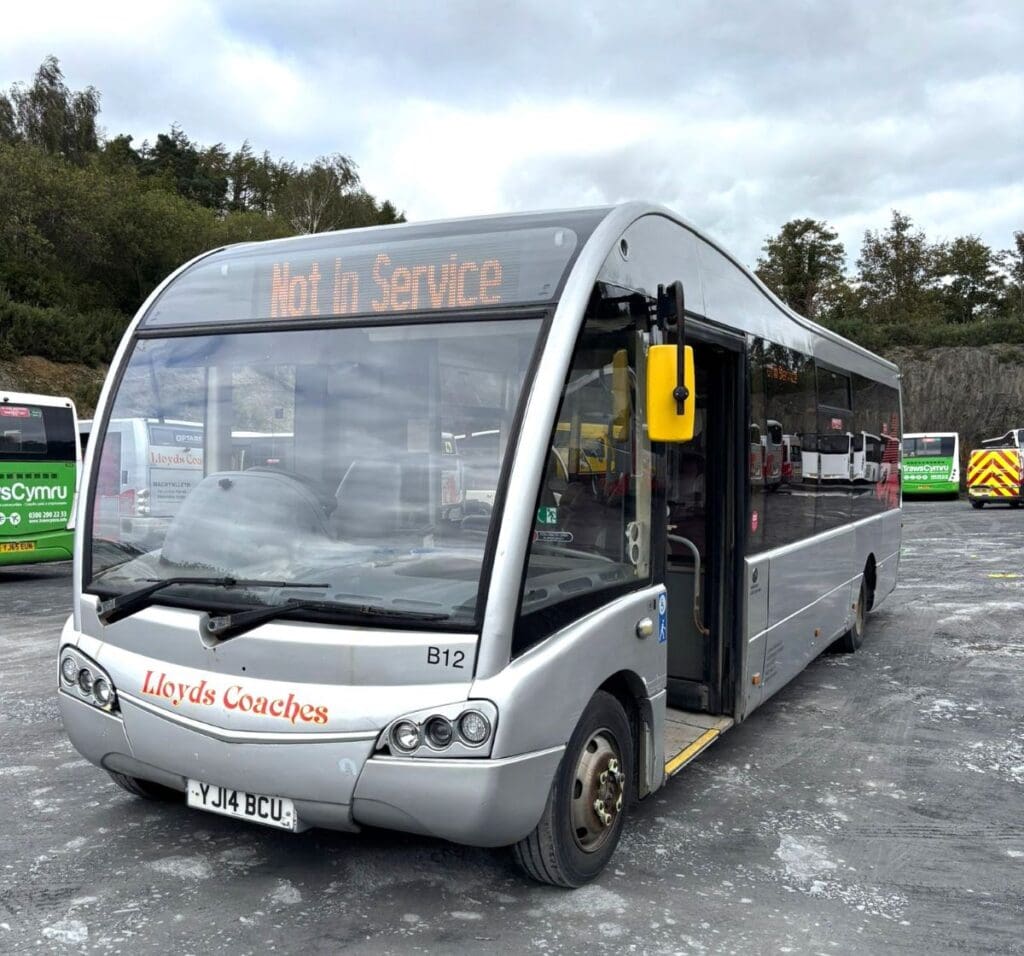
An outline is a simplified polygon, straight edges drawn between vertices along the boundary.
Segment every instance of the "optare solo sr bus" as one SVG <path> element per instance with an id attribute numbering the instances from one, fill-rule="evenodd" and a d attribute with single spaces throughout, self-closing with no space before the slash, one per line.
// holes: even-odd
<path id="1" fill-rule="evenodd" d="M 481 846 L 509 846 L 528 875 L 574 887 L 597 876 L 615 849 L 631 806 L 646 798 L 834 643 L 854 651 L 863 640 L 866 614 L 895 586 L 900 538 L 899 468 L 802 468 L 801 451 L 863 434 L 892 445 L 900 438 L 899 376 L 895 366 L 792 313 L 720 247 L 668 210 L 633 202 L 622 206 L 354 230 L 217 249 L 180 268 L 146 302 L 124 337 L 103 392 L 90 440 L 76 554 L 74 609 L 62 635 L 57 674 L 64 725 L 78 750 L 134 795 L 185 800 L 190 807 L 284 829 L 386 827 Z M 163 463 L 176 492 L 164 495 L 158 521 L 114 521 L 105 496 L 124 493 L 118 443 L 126 422 L 144 422 L 149 434 L 190 422 L 188 476 Z M 287 453 L 240 458 L 237 430 L 288 436 Z"/>

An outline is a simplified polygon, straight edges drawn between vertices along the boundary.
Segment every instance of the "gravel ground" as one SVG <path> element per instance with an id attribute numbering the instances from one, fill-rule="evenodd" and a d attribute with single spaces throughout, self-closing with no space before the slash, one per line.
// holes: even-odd
<path id="1" fill-rule="evenodd" d="M 1024 512 L 995 509 L 974 512 L 962 502 L 911 502 L 905 509 L 905 540 L 899 588 L 870 618 L 866 645 L 854 657 L 825 656 L 635 812 L 612 865 L 597 883 L 573 893 L 525 883 L 504 854 L 383 832 L 283 834 L 168 804 L 134 800 L 76 754 L 63 733 L 55 699 L 55 644 L 71 598 L 70 565 L 0 571 L 0 791 L 7 809 L 0 821 L 0 952 L 350 952 L 869 953 L 1024 952 Z"/>

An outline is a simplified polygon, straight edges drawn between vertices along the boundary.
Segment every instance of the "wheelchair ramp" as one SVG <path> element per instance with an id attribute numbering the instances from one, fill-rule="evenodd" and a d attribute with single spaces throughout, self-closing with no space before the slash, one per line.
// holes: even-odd
<path id="1" fill-rule="evenodd" d="M 732 726 L 735 721 L 731 718 L 669 708 L 666 713 L 665 734 L 665 772 L 667 776 L 673 776 L 692 760 L 718 739 L 721 734 Z"/>

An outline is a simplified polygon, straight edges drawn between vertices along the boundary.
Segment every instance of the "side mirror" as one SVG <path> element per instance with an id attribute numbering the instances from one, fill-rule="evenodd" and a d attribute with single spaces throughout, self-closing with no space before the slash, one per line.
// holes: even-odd
<path id="1" fill-rule="evenodd" d="M 647 382 L 646 395 L 648 438 L 652 441 L 679 443 L 691 441 L 694 433 L 696 401 L 691 397 L 696 395 L 693 349 L 689 346 L 683 346 L 683 359 L 682 363 L 683 381 L 679 382 L 679 358 L 677 345 L 654 345 L 649 348 L 647 358 Z M 691 398 L 685 402 L 683 413 L 679 415 L 676 391 L 679 385 L 683 386 Z"/>

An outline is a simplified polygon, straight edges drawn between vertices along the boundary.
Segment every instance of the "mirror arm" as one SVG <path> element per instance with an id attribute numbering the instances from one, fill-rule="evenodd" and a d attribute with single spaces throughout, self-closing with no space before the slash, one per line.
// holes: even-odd
<path id="1" fill-rule="evenodd" d="M 685 348 L 686 344 L 685 325 L 685 307 L 683 283 L 677 279 L 671 286 L 675 302 L 675 306 L 677 349 L 677 385 L 673 392 L 677 407 L 677 414 L 681 415 L 685 414 L 685 403 L 690 394 L 685 386 Z"/>

